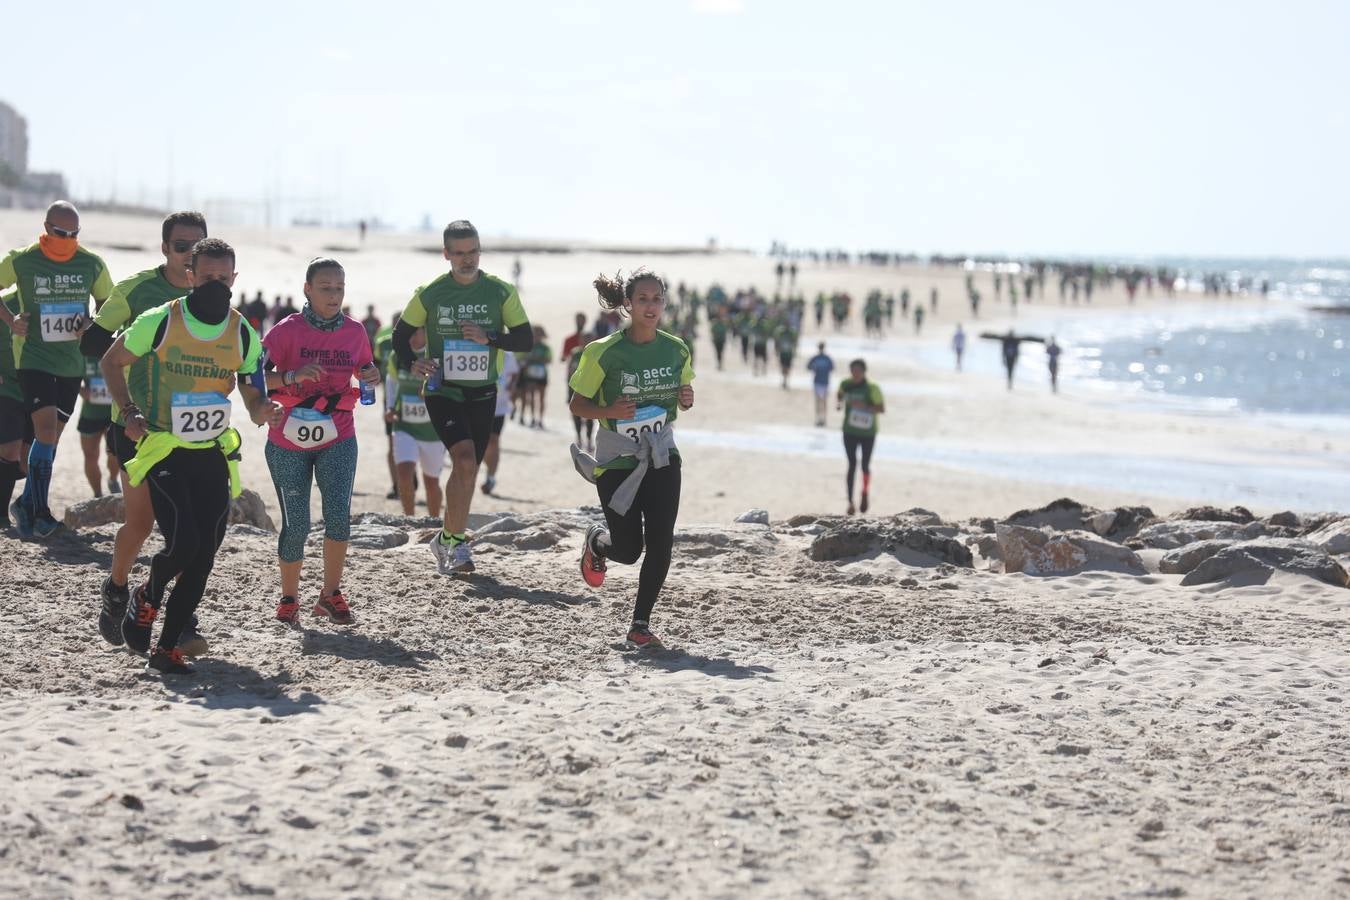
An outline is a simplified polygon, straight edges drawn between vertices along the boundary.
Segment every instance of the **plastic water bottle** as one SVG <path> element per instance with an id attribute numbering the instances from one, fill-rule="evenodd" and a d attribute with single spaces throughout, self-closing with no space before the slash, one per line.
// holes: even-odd
<path id="1" fill-rule="evenodd" d="M 438 365 L 429 376 L 426 385 L 426 391 L 433 392 L 438 390 L 442 387 L 443 379 L 443 372 L 442 367 Z"/>
<path id="2" fill-rule="evenodd" d="M 360 380 L 360 404 L 369 406 L 375 404 L 376 400 L 374 386 L 366 381 Z M 361 369 L 362 373 L 368 368 L 373 368 L 369 364 Z"/>

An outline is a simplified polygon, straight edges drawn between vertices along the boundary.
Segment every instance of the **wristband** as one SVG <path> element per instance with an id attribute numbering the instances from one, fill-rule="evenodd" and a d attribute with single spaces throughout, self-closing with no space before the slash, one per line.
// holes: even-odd
<path id="1" fill-rule="evenodd" d="M 282 374 L 283 386 L 290 386 L 294 384 L 295 374 L 294 370 L 288 370 Z"/>

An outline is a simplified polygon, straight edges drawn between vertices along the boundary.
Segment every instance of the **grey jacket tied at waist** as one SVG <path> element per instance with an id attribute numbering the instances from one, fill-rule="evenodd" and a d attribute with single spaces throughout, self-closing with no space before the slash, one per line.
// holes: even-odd
<path id="1" fill-rule="evenodd" d="M 621 515 L 627 514 L 650 467 L 665 468 L 670 464 L 670 453 L 675 449 L 674 428 L 669 425 L 660 430 L 641 433 L 636 441 L 616 432 L 603 428 L 597 429 L 596 452 L 594 456 L 586 453 L 575 443 L 569 447 L 576 470 L 591 483 L 596 483 L 595 466 L 605 467 L 620 457 L 635 457 L 638 463 L 611 497 L 608 506 Z"/>

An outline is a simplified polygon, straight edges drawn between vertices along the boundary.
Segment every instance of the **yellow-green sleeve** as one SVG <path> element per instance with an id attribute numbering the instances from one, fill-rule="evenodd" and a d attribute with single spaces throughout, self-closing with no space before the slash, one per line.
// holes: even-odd
<path id="1" fill-rule="evenodd" d="M 93 322 L 111 334 L 115 334 L 129 323 L 131 316 L 131 310 L 126 292 L 119 286 L 115 286 L 107 301 L 102 304 Z"/>
<path id="2" fill-rule="evenodd" d="M 113 290 L 113 284 L 111 276 L 107 266 L 100 260 L 100 271 L 91 290 L 91 294 L 97 303 L 101 303 L 109 298 Z"/>
<path id="3" fill-rule="evenodd" d="M 14 263 L 17 251 L 12 251 L 0 261 L 0 289 L 8 288 L 16 283 L 17 279 Z"/>
<path id="4" fill-rule="evenodd" d="M 683 366 L 680 377 L 680 386 L 691 384 L 695 376 L 692 367 L 692 357 L 686 346 Z"/>
<path id="5" fill-rule="evenodd" d="M 134 355 L 140 357 L 149 352 L 153 345 L 156 332 L 168 314 L 169 304 L 165 304 L 148 310 L 134 320 L 124 333 L 123 338 L 125 348 Z"/>
<path id="6" fill-rule="evenodd" d="M 427 323 L 427 312 L 422 300 L 423 287 L 418 287 L 413 296 L 402 312 L 401 321 L 407 322 L 411 326 L 415 328 L 422 327 Z"/>
<path id="7" fill-rule="evenodd" d="M 869 386 L 869 403 L 874 406 L 879 406 L 884 405 L 884 398 L 878 385 L 872 382 Z"/>
<path id="8" fill-rule="evenodd" d="M 502 312 L 502 322 L 505 327 L 509 328 L 527 323 L 528 319 L 518 292 L 515 287 L 511 285 L 509 294 L 503 303 Z"/>
<path id="9" fill-rule="evenodd" d="M 600 344 L 592 344 L 584 348 L 576 370 L 572 375 L 568 383 L 573 391 L 588 399 L 596 399 L 604 380 L 605 373 L 600 363 L 601 349 Z"/>

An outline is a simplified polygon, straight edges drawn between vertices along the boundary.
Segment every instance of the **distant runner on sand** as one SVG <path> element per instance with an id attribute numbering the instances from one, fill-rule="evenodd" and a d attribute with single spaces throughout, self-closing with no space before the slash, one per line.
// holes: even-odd
<path id="1" fill-rule="evenodd" d="M 859 510 L 865 514 L 869 509 L 870 461 L 878 429 L 877 416 L 885 412 L 884 399 L 878 385 L 866 379 L 866 362 L 860 358 L 850 362 L 850 377 L 841 383 L 837 392 L 838 406 L 844 411 L 843 428 L 843 441 L 848 463 L 846 480 L 848 501 L 847 514 L 854 515 L 853 491 L 859 451 L 863 476 Z"/>

